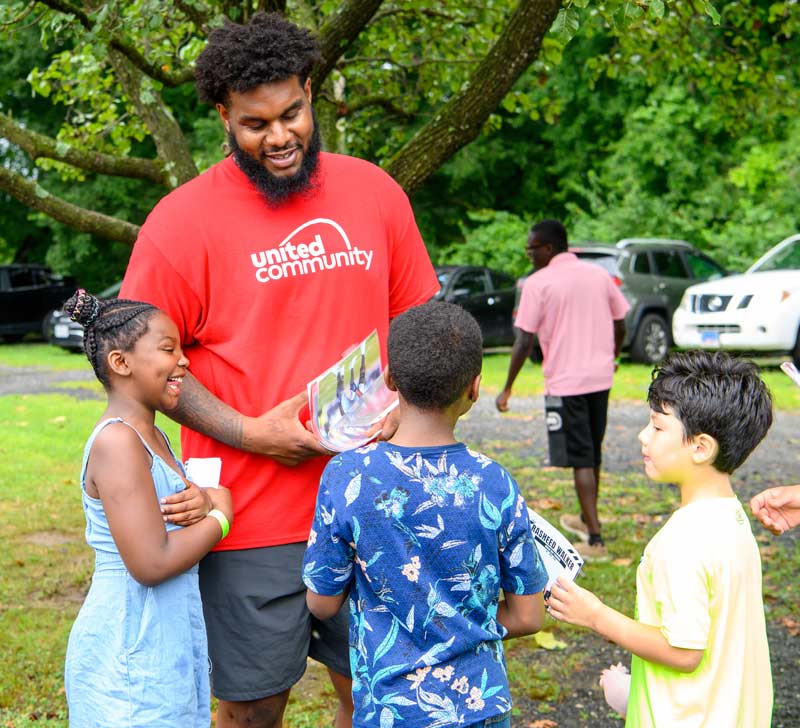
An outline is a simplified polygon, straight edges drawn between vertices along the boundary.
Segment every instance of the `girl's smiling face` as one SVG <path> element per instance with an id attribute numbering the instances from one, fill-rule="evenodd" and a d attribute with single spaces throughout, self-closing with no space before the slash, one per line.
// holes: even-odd
<path id="1" fill-rule="evenodd" d="M 177 405 L 181 384 L 190 362 L 182 351 L 177 327 L 167 315 L 159 311 L 149 319 L 147 332 L 137 340 L 132 352 L 125 354 L 141 399 L 157 409 L 168 410 L 173 408 Z"/>

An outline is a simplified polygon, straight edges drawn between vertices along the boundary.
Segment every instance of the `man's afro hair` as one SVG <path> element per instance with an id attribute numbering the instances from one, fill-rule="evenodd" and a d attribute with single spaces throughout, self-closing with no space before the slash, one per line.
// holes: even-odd
<path id="1" fill-rule="evenodd" d="M 265 84 L 282 81 L 296 75 L 302 86 L 305 82 L 313 67 L 321 58 L 319 44 L 309 31 L 301 28 L 286 20 L 281 14 L 258 12 L 247 25 L 226 21 L 224 26 L 213 31 L 210 35 L 208 43 L 196 61 L 195 76 L 198 93 L 202 100 L 213 105 L 228 103 L 231 90 L 241 93 Z"/>

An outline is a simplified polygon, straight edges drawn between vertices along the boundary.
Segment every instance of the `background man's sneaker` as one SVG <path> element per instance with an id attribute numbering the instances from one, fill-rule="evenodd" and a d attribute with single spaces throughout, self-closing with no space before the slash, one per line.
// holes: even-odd
<path id="1" fill-rule="evenodd" d="M 592 545 L 586 542 L 578 542 L 573 544 L 573 547 L 584 560 L 586 562 L 590 561 L 599 562 L 608 561 L 610 556 L 605 545 L 601 543 L 597 543 Z"/>
<path id="2" fill-rule="evenodd" d="M 564 514 L 560 517 L 559 522 L 560 526 L 566 531 L 571 534 L 578 537 L 581 541 L 589 543 L 589 533 L 588 528 L 579 515 Z"/>

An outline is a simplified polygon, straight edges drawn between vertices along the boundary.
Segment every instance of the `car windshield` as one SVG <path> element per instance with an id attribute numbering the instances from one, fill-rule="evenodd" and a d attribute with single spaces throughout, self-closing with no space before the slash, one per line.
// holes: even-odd
<path id="1" fill-rule="evenodd" d="M 760 264 L 751 268 L 749 272 L 757 272 L 784 270 L 800 270 L 800 238 L 778 250 L 772 255 L 763 260 Z"/>

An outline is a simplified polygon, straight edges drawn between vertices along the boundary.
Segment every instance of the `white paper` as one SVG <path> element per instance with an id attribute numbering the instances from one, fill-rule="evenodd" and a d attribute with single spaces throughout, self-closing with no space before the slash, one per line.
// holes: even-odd
<path id="1" fill-rule="evenodd" d="M 583 559 L 575 550 L 569 540 L 555 527 L 545 519 L 530 508 L 528 508 L 528 512 L 535 543 L 548 575 L 548 581 L 544 593 L 545 599 L 549 597 L 552 585 L 560 575 L 574 581 L 580 571 L 583 564 Z"/>
<path id="2" fill-rule="evenodd" d="M 209 458 L 189 458 L 185 464 L 188 479 L 200 487 L 207 488 L 214 488 L 219 487 L 221 470 L 221 458 L 217 457 Z"/>

